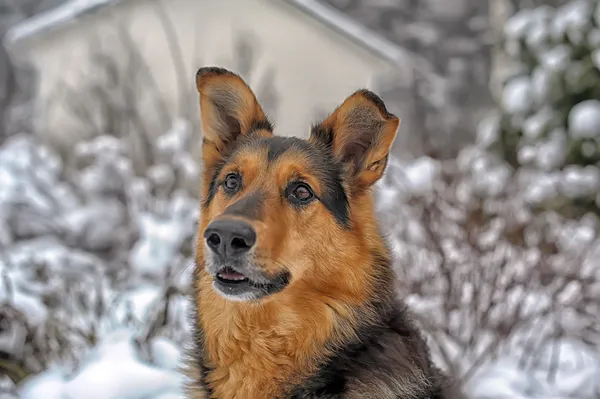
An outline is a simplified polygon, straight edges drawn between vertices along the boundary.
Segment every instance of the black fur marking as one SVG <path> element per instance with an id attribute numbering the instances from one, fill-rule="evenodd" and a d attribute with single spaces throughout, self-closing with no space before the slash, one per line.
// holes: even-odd
<path id="1" fill-rule="evenodd" d="M 311 129 L 311 138 L 313 138 L 327 149 L 328 152 L 331 152 L 332 148 L 334 135 L 332 129 L 324 127 L 319 124 L 314 124 Z"/>
<path id="2" fill-rule="evenodd" d="M 273 124 L 270 120 L 266 119 L 263 119 L 259 120 L 254 120 L 248 130 L 248 134 L 258 130 L 266 130 L 270 132 L 272 132 L 274 128 Z"/>
<path id="3" fill-rule="evenodd" d="M 218 75 L 216 76 L 225 75 L 235 75 L 234 73 L 225 69 L 224 68 L 211 66 L 212 67 L 203 67 L 199 69 L 198 70 L 196 74 L 196 78 L 199 78 L 204 77 L 208 75 Z"/>
<path id="4" fill-rule="evenodd" d="M 386 107 L 382 99 L 377 95 L 373 92 L 367 89 L 362 89 L 355 92 L 355 94 L 361 94 L 375 105 L 382 114 L 386 120 L 395 117 L 395 115 L 389 112 Z"/>
<path id="5" fill-rule="evenodd" d="M 327 208 L 339 223 L 345 227 L 350 227 L 349 207 L 348 200 L 342 182 L 342 166 L 334 160 L 330 153 L 326 150 L 324 146 L 316 145 L 302 139 L 291 137 L 270 137 L 272 138 L 261 139 L 253 143 L 249 143 L 250 145 L 263 146 L 267 146 L 267 158 L 270 163 L 274 162 L 284 154 L 289 151 L 299 151 L 306 155 L 310 162 L 313 174 L 320 179 L 325 189 L 319 199 L 323 205 Z"/>
<path id="6" fill-rule="evenodd" d="M 222 160 L 213 167 L 211 172 L 212 177 L 210 181 L 209 188 L 205 199 L 204 200 L 202 205 L 204 209 L 208 208 L 208 207 L 214 198 L 219 188 L 219 184 L 218 177 L 226 163 L 226 161 Z"/>
<path id="7" fill-rule="evenodd" d="M 327 190 L 322 196 L 320 200 L 333 215 L 340 224 L 347 228 L 350 228 L 350 220 L 348 199 L 342 183 L 341 173 L 339 169 L 335 169 L 335 173 L 329 176 L 326 182 Z"/>
<path id="8" fill-rule="evenodd" d="M 213 392 L 207 383 L 207 377 L 211 370 L 208 366 L 206 360 L 206 356 L 203 350 L 204 346 L 204 331 L 199 322 L 198 315 L 198 311 L 196 299 L 198 295 L 197 291 L 190 300 L 193 305 L 190 308 L 190 318 L 194 327 L 193 330 L 194 348 L 191 357 L 195 363 L 190 366 L 198 370 L 199 376 L 199 381 L 192 381 L 192 384 L 197 385 L 207 393 L 207 397 L 212 397 Z M 198 267 L 197 265 L 193 274 L 194 287 L 198 287 L 199 274 L 198 271 Z M 190 387 L 193 389 L 198 389 L 198 387 Z"/>
<path id="9" fill-rule="evenodd" d="M 269 163 L 276 161 L 277 159 L 291 148 L 293 148 L 295 143 L 283 137 L 274 137 L 265 142 L 267 146 L 267 159 Z"/>
<path id="10" fill-rule="evenodd" d="M 267 284 L 262 284 L 256 286 L 260 288 L 264 291 L 265 296 L 274 294 L 281 291 L 290 283 L 291 277 L 290 272 L 286 270 L 277 275 L 273 278 L 271 278 L 271 282 Z"/>
<path id="11" fill-rule="evenodd" d="M 230 206 L 225 209 L 224 214 L 244 217 L 250 219 L 256 220 L 260 219 L 261 211 L 261 206 L 263 197 L 263 193 L 259 192 L 254 192 L 244 196 Z"/>

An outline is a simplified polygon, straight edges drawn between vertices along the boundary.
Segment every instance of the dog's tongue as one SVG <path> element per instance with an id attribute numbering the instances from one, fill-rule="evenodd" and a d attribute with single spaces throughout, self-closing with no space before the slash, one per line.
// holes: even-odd
<path id="1" fill-rule="evenodd" d="M 237 281 L 244 280 L 246 277 L 242 274 L 237 272 L 232 269 L 225 269 L 219 273 L 219 275 L 222 279 L 229 280 Z"/>

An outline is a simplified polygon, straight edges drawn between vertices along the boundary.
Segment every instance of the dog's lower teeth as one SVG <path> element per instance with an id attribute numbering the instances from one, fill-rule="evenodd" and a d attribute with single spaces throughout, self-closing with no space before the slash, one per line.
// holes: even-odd
<path id="1" fill-rule="evenodd" d="M 239 275 L 241 276 L 234 276 L 218 274 L 219 278 L 224 279 L 222 280 L 237 281 L 241 281 L 246 280 L 246 277 Z"/>

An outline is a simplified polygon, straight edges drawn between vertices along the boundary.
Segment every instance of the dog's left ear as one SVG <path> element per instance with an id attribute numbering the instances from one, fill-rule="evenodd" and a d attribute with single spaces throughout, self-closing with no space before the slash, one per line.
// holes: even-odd
<path id="1" fill-rule="evenodd" d="M 200 108 L 203 138 L 203 156 L 205 165 L 209 168 L 225 156 L 235 145 L 239 139 L 250 134 L 256 134 L 264 136 L 272 135 L 273 128 L 259 104 L 253 92 L 243 79 L 234 73 L 222 68 L 214 67 L 205 67 L 198 70 L 196 77 L 196 84 L 200 97 Z"/>
<path id="2" fill-rule="evenodd" d="M 382 177 L 386 167 L 388 156 L 395 138 L 400 121 L 396 116 L 388 112 L 382 100 L 375 94 L 368 90 L 359 90 L 350 96 L 328 117 L 322 122 L 312 128 L 310 140 L 326 145 L 332 152 L 335 158 L 346 165 L 352 190 L 356 192 L 369 187 Z"/>

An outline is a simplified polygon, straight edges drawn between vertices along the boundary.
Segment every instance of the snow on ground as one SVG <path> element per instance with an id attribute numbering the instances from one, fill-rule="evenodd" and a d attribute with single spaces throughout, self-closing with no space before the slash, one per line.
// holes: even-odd
<path id="1" fill-rule="evenodd" d="M 151 342 L 150 351 L 150 361 L 140 357 L 139 350 L 134 347 L 135 332 L 125 329 L 115 331 L 108 335 L 88 355 L 80 369 L 75 375 L 67 375 L 59 369 L 52 369 L 37 377 L 24 383 L 20 391 L 21 399 L 37 399 L 41 398 L 54 399 L 80 398 L 99 399 L 125 398 L 130 399 L 153 399 L 182 398 L 181 387 L 183 380 L 178 369 L 180 350 L 170 341 L 163 339 L 156 339 Z"/>
<path id="2" fill-rule="evenodd" d="M 526 372 L 520 369 L 518 359 L 507 356 L 481 368 L 468 387 L 468 391 L 471 396 L 478 399 L 519 398 L 527 399 L 532 398 L 540 399 L 595 398 L 600 391 L 600 353 L 591 351 L 586 347 L 577 342 L 563 341 L 559 345 L 560 359 L 555 378 L 556 383 L 549 382 L 547 372 L 542 368 Z M 548 362 L 557 348 L 550 345 L 542 351 Z"/>

